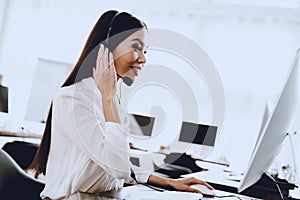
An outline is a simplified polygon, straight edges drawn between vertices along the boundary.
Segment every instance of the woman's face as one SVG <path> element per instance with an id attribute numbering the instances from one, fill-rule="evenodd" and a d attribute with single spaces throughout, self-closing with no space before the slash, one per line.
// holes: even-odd
<path id="1" fill-rule="evenodd" d="M 114 62 L 117 74 L 121 76 L 126 76 L 133 80 L 134 81 L 135 76 L 138 76 L 138 74 L 142 68 L 146 61 L 144 53 L 145 54 L 146 53 L 145 48 L 146 48 L 145 43 L 145 37 L 147 33 L 147 32 L 144 28 L 135 32 L 128 37 L 123 41 L 115 48 L 113 52 Z"/>

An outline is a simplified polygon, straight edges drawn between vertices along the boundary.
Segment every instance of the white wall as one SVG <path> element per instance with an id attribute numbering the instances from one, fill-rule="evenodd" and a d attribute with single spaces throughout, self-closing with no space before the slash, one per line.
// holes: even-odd
<path id="1" fill-rule="evenodd" d="M 45 0 L 41 1 L 35 0 L 22 1 L 14 0 L 4 0 L 0 5 L 0 9 L 6 11 L 0 14 L 1 25 L 0 44 L 0 73 L 4 74 L 4 84 L 10 88 L 10 115 L 0 115 L 2 121 L 6 121 L 7 127 L 11 129 L 17 129 L 25 124 L 30 130 L 35 128 L 24 120 L 32 82 L 38 57 L 70 63 L 75 63 L 89 32 L 94 23 L 104 10 L 115 8 L 131 12 L 145 21 L 150 28 L 163 28 L 173 30 L 186 35 L 199 43 L 213 60 L 220 74 L 224 84 L 227 101 L 227 110 L 224 130 L 212 156 L 217 158 L 223 154 L 231 161 L 233 166 L 242 169 L 246 166 L 255 141 L 263 107 L 266 101 L 273 102 L 281 88 L 285 79 L 296 48 L 300 47 L 300 19 L 299 8 L 288 8 L 230 5 L 208 1 L 156 1 L 143 2 L 136 0 L 122 2 L 118 1 L 91 1 L 87 3 L 83 0 L 73 1 Z M 294 138 L 295 144 L 300 141 L 299 132 Z M 292 131 L 300 131 L 299 123 L 296 124 Z M 296 148 L 296 155 L 300 156 L 300 148 Z M 284 155 L 286 162 L 290 162 L 290 158 Z M 299 111 L 296 122 L 300 120 Z"/>

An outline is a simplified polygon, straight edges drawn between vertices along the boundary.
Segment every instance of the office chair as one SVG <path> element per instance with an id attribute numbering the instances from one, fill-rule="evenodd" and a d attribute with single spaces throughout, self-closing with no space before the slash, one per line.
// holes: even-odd
<path id="1" fill-rule="evenodd" d="M 41 199 L 39 195 L 45 186 L 43 182 L 35 179 L 31 177 L 23 171 L 13 159 L 4 151 L 0 148 L 0 199 L 28 199 L 32 200 Z"/>
<path id="2" fill-rule="evenodd" d="M 38 148 L 38 144 L 31 143 L 22 141 L 12 141 L 14 142 L 9 142 L 5 144 L 2 148 L 23 170 L 28 168 L 31 163 L 33 160 L 35 155 Z"/>

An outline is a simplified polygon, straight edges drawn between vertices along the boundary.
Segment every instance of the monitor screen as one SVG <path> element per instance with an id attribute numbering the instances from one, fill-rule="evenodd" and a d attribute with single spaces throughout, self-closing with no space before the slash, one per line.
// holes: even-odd
<path id="1" fill-rule="evenodd" d="M 300 84 L 299 80 L 300 76 L 299 71 L 299 48 L 292 63 L 291 69 L 288 75 L 287 80 L 281 92 L 273 110 L 267 120 L 253 152 L 251 157 L 247 168 L 241 181 L 238 191 L 241 192 L 257 182 L 261 177 L 264 172 L 266 172 L 272 163 L 273 160 L 276 156 L 285 138 L 289 132 L 292 125 L 293 125 L 296 113 L 298 109 L 300 100 L 300 93 L 299 89 Z"/>
<path id="2" fill-rule="evenodd" d="M 134 165 L 140 167 L 140 162 L 139 158 L 135 157 L 130 157 L 130 162 Z"/>
<path id="3" fill-rule="evenodd" d="M 43 123 L 46 121 L 48 114 L 51 102 L 53 97 L 71 71 L 74 64 L 47 59 L 42 58 L 38 58 L 36 65 L 34 76 L 32 82 L 30 94 L 25 115 L 25 121 L 31 121 Z"/>
<path id="4" fill-rule="evenodd" d="M 8 88 L 0 85 L 0 112 L 3 112 L 8 113 Z"/>
<path id="5" fill-rule="evenodd" d="M 135 114 L 130 114 L 130 115 L 133 120 L 131 124 L 131 129 L 133 134 L 141 134 L 144 136 L 150 136 L 152 135 L 153 125 L 154 127 L 155 118 L 153 117 L 146 116 Z"/>
<path id="6" fill-rule="evenodd" d="M 214 146 L 217 132 L 217 126 L 212 126 L 200 124 L 197 124 L 189 122 L 183 122 L 182 125 L 179 137 L 179 141 L 182 142 L 184 142 L 196 144 L 210 146 Z"/>

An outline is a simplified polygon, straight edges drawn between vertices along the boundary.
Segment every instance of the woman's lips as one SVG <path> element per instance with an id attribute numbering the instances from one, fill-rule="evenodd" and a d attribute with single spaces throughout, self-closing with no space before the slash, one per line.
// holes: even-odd
<path id="1" fill-rule="evenodd" d="M 133 71 L 136 77 L 137 75 L 138 77 L 138 73 L 141 69 L 141 67 L 137 66 L 130 66 L 130 67 Z"/>

